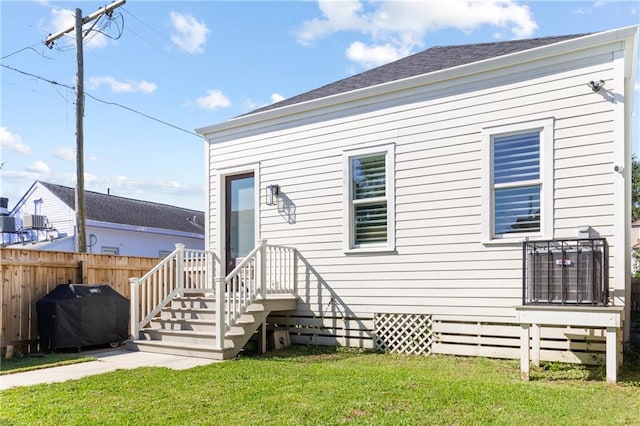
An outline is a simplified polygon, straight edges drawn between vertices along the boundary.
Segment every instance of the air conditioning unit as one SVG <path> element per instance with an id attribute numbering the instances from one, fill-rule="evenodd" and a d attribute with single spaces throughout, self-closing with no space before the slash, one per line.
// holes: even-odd
<path id="1" fill-rule="evenodd" d="M 46 216 L 38 215 L 23 215 L 23 228 L 30 229 L 47 229 L 47 220 Z"/>
<path id="2" fill-rule="evenodd" d="M 6 216 L 0 216 L 0 232 L 5 233 L 16 233 L 15 219 L 14 217 Z"/>
<path id="3" fill-rule="evenodd" d="M 572 304 L 576 305 L 585 304 L 606 304 L 608 296 L 607 257 L 606 241 L 602 239 L 590 239 L 586 240 L 543 242 L 525 242 L 524 277 L 524 304 Z"/>

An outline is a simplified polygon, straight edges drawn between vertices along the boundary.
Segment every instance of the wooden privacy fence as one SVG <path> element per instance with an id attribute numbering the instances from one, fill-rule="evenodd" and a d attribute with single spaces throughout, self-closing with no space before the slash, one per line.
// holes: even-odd
<path id="1" fill-rule="evenodd" d="M 37 352 L 38 338 L 36 311 L 36 302 L 60 284 L 68 283 L 87 284 L 107 284 L 125 297 L 130 298 L 129 277 L 140 277 L 155 266 L 160 261 L 156 258 L 148 258 L 80 253 L 56 252 L 2 248 L 0 252 L 1 278 L 2 286 L 0 297 L 0 349 L 3 353 L 7 345 L 13 345 L 15 352 Z"/>

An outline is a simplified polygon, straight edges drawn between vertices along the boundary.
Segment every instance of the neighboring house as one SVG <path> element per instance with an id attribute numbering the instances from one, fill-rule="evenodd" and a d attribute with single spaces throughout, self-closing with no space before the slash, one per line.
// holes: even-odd
<path id="1" fill-rule="evenodd" d="M 92 253 L 152 257 L 163 257 L 175 250 L 175 243 L 183 243 L 187 248 L 204 249 L 204 212 L 162 204 L 94 192 L 86 191 L 86 230 L 88 251 Z M 74 188 L 44 182 L 36 181 L 15 206 L 9 215 L 15 223 L 15 233 L 3 232 L 3 246 L 18 243 L 20 247 L 54 251 L 75 251 L 75 192 Z"/>
<path id="2" fill-rule="evenodd" d="M 638 26 L 597 33 L 459 46 L 437 47 L 285 100 L 222 123 L 198 129 L 208 142 L 209 207 L 205 247 L 216 251 L 228 270 L 261 240 L 298 249 L 298 310 L 269 317 L 272 324 L 291 327 L 292 341 L 300 343 L 378 347 L 394 344 L 380 341 L 389 328 L 401 340 L 416 340 L 416 323 L 433 329 L 431 352 L 502 357 L 520 356 L 520 330 L 516 306 L 523 305 L 523 242 L 601 237 L 608 243 L 608 258 L 602 246 L 578 249 L 593 254 L 600 282 L 608 288 L 607 306 L 623 307 L 630 296 L 630 141 Z M 602 331 L 577 323 L 542 328 L 542 358 L 577 362 L 593 362 L 592 350 L 603 352 Z M 549 304 L 590 303 L 590 295 L 549 300 Z M 549 265 L 568 269 L 579 263 L 563 254 Z M 624 340 L 629 339 L 629 309 L 624 312 Z M 266 205 L 273 194 L 276 205 Z"/>

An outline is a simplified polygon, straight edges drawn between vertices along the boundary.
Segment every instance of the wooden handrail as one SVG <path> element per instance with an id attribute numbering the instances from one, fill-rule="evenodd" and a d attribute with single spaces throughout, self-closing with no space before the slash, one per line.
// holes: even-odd
<path id="1" fill-rule="evenodd" d="M 156 316 L 175 296 L 184 294 L 185 290 L 202 291 L 213 291 L 213 283 L 211 279 L 215 272 L 217 258 L 214 253 L 203 250 L 185 249 L 184 244 L 176 244 L 176 249 L 169 255 L 142 277 L 130 279 L 131 290 L 131 332 L 134 339 L 138 337 L 138 332 Z M 195 268 L 192 264 L 185 268 L 185 263 L 195 264 Z"/>
<path id="2" fill-rule="evenodd" d="M 289 247 L 267 244 L 266 240 L 261 240 L 251 252 L 225 277 L 216 275 L 219 270 L 216 266 L 219 260 L 214 253 L 203 250 L 186 250 L 183 245 L 176 245 L 176 250 L 169 255 L 142 277 L 131 279 L 131 329 L 134 339 L 138 338 L 139 331 L 155 317 L 175 297 L 191 290 L 198 292 L 206 291 L 215 293 L 216 299 L 216 330 L 218 338 L 215 345 L 219 349 L 224 348 L 224 335 L 230 329 L 255 301 L 270 294 L 291 294 L 296 292 L 296 249 Z"/>

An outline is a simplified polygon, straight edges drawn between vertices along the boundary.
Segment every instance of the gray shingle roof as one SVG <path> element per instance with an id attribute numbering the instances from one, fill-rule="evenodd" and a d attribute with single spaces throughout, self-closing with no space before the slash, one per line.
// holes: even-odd
<path id="1" fill-rule="evenodd" d="M 341 80 L 334 82 L 313 90 L 255 110 L 243 115 L 248 115 L 316 99 L 347 92 L 389 82 L 480 61 L 556 43 L 584 36 L 589 34 L 576 34 L 574 35 L 556 36 L 501 42 L 435 47 Z"/>
<path id="2" fill-rule="evenodd" d="M 93 192 L 85 190 L 87 220 L 172 230 L 200 234 L 204 234 L 204 212 L 168 205 Z M 48 189 L 68 206 L 75 211 L 75 192 L 74 188 L 67 187 L 40 181 L 39 183 Z M 197 225 L 194 225 L 191 221 L 195 215 Z"/>

